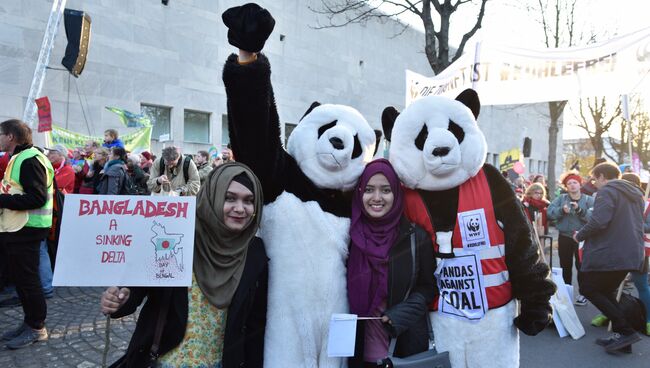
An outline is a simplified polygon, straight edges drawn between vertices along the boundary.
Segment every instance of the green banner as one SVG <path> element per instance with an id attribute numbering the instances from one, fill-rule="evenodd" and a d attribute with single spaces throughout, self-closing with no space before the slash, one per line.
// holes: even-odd
<path id="1" fill-rule="evenodd" d="M 105 106 L 106 109 L 117 114 L 124 125 L 131 128 L 151 126 L 152 124 L 151 119 L 147 116 L 143 114 L 135 114 L 129 111 L 122 109 L 113 107 Z"/>
<path id="2" fill-rule="evenodd" d="M 77 133 L 70 131 L 55 125 L 52 125 L 52 130 L 46 137 L 48 147 L 51 147 L 59 143 L 69 149 L 84 147 L 87 141 L 91 140 L 103 144 L 103 137 L 90 136 Z M 137 153 L 144 151 L 150 151 L 152 126 L 147 126 L 128 134 L 120 136 L 120 139 L 124 142 L 126 151 Z"/>

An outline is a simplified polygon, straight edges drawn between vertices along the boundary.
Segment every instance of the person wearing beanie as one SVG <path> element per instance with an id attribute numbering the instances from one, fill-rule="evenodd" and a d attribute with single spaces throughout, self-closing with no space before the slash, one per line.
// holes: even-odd
<path id="1" fill-rule="evenodd" d="M 150 173 L 150 169 L 153 164 L 153 158 L 150 152 L 144 150 L 141 154 L 140 167 L 144 172 L 148 174 Z"/>
<path id="2" fill-rule="evenodd" d="M 578 254 L 578 244 L 573 238 L 573 233 L 581 228 L 588 220 L 591 215 L 594 202 L 594 198 L 586 194 L 581 193 L 582 178 L 578 172 L 570 171 L 565 173 L 561 176 L 563 185 L 567 192 L 556 197 L 547 209 L 547 217 L 556 221 L 556 226 L 559 232 L 558 241 L 558 250 L 564 283 L 571 286 L 573 275 L 572 270 L 575 261 L 576 270 L 580 270 L 581 263 Z M 577 295 L 575 302 L 576 305 L 584 305 L 588 302 L 583 295 Z"/>

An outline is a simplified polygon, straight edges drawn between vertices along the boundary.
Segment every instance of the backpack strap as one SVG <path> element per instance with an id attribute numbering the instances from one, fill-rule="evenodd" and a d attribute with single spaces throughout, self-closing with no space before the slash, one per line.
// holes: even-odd
<path id="1" fill-rule="evenodd" d="M 189 179 L 189 168 L 191 159 L 189 156 L 185 156 L 183 163 L 183 173 L 185 181 L 185 184 L 187 184 Z"/>
<path id="2" fill-rule="evenodd" d="M 159 161 L 159 176 L 161 176 L 165 174 L 165 167 L 163 158 L 161 157 Z"/>
<path id="3" fill-rule="evenodd" d="M 169 305 L 171 302 L 171 298 L 172 294 L 171 289 L 165 288 L 162 292 L 161 303 L 161 308 L 159 311 L 155 329 L 153 342 L 150 351 L 150 366 L 155 368 L 157 360 L 159 356 L 160 343 L 162 336 L 168 313 Z"/>

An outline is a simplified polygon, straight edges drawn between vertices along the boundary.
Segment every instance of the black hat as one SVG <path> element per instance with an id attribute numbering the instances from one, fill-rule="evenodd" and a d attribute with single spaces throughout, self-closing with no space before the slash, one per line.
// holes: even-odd
<path id="1" fill-rule="evenodd" d="M 228 28 L 228 40 L 230 44 L 245 51 L 254 52 L 258 52 L 262 50 L 266 41 L 273 30 L 275 24 L 275 20 L 267 10 L 254 3 L 249 3 L 244 5 L 230 8 L 225 11 L 222 15 L 222 19 L 224 23 Z"/>

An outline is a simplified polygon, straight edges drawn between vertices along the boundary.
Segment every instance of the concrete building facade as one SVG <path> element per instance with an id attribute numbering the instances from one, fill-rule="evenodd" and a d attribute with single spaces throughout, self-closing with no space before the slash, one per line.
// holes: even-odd
<path id="1" fill-rule="evenodd" d="M 166 6 L 160 0 L 100 0 L 94 1 L 68 0 L 66 7 L 87 12 L 92 17 L 92 36 L 86 66 L 80 78 L 71 77 L 66 70 L 48 70 L 41 96 L 48 96 L 52 104 L 52 114 L 55 124 L 79 133 L 100 136 L 105 129 L 112 128 L 128 133 L 115 114 L 104 108 L 109 106 L 150 114 L 155 120 L 152 150 L 157 153 L 161 148 L 160 135 L 169 134 L 171 142 L 189 153 L 212 146 L 220 148 L 228 141 L 226 118 L 226 98 L 221 76 L 224 60 L 236 49 L 227 43 L 227 31 L 221 20 L 221 13 L 226 9 L 244 2 L 229 0 L 170 0 Z M 264 50 L 272 64 L 274 88 L 284 135 L 288 134 L 312 102 L 347 104 L 357 108 L 376 129 L 380 129 L 380 114 L 388 104 L 403 109 L 405 91 L 405 68 L 428 76 L 432 74 L 424 53 L 424 34 L 410 28 L 395 38 L 402 28 L 396 21 L 371 22 L 339 28 L 315 29 L 320 19 L 310 8 L 319 5 L 317 0 L 260 0 L 259 4 L 268 9 L 276 19 L 276 26 Z M 22 116 L 52 2 L 48 0 L 5 0 L 0 3 L 0 120 Z M 521 145 L 525 136 L 533 137 L 531 161 L 525 162 L 531 172 L 545 172 L 548 146 L 546 142 L 548 119 L 546 104 L 520 106 L 485 106 L 479 121 L 489 143 L 488 162 L 493 163 L 498 153 Z M 53 48 L 50 67 L 60 69 L 67 41 L 62 21 Z"/>

